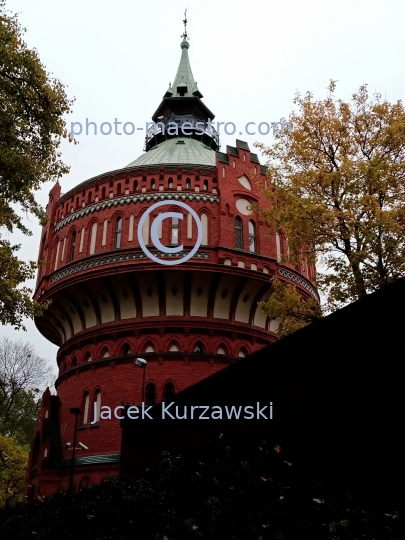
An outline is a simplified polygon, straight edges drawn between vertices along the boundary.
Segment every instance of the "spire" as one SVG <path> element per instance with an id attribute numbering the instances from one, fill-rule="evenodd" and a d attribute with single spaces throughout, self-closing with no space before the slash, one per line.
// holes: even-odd
<path id="1" fill-rule="evenodd" d="M 183 22 L 184 30 L 180 46 L 182 51 L 180 62 L 173 84 L 169 86 L 159 106 L 151 118 L 156 125 L 151 125 L 145 138 L 145 151 L 149 151 L 154 147 L 171 138 L 180 136 L 177 128 L 183 124 L 192 125 L 187 136 L 198 140 L 204 145 L 214 150 L 220 147 L 218 135 L 213 128 L 211 122 L 216 117 L 202 101 L 202 95 L 193 76 L 188 56 L 189 42 L 187 31 L 187 19 L 185 10 Z M 172 127 L 176 126 L 177 130 Z"/>
<path id="2" fill-rule="evenodd" d="M 189 39 L 187 32 L 187 26 L 186 9 L 183 22 L 184 26 L 184 31 L 182 35 L 183 40 L 180 45 L 182 52 L 180 62 L 175 79 L 172 86 L 169 83 L 169 87 L 164 97 L 196 97 L 201 98 L 203 97 L 198 88 L 192 73 L 188 55 L 188 51 L 190 44 L 188 43 Z"/>

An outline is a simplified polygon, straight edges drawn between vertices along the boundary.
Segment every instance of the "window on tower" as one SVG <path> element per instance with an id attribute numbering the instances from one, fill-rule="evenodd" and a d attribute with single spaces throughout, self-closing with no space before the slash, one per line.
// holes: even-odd
<path id="1" fill-rule="evenodd" d="M 124 344 L 122 351 L 123 356 L 124 355 L 131 354 L 131 352 L 130 345 L 128 344 Z"/>
<path id="2" fill-rule="evenodd" d="M 156 186 L 156 183 L 154 177 L 151 181 L 151 190 L 155 190 Z"/>
<path id="3" fill-rule="evenodd" d="M 117 249 L 121 247 L 121 242 L 122 222 L 122 218 L 120 217 L 118 217 L 116 221 L 115 240 L 115 248 Z"/>
<path id="4" fill-rule="evenodd" d="M 93 418 L 90 424 L 91 427 L 95 427 L 99 426 L 101 407 L 101 390 L 97 389 L 94 394 L 93 401 L 93 405 L 92 403 L 93 409 L 92 414 Z"/>
<path id="5" fill-rule="evenodd" d="M 146 405 L 151 406 L 155 405 L 156 401 L 156 387 L 154 383 L 148 383 L 148 384 L 146 388 Z"/>
<path id="6" fill-rule="evenodd" d="M 173 189 L 173 179 L 171 176 L 168 180 L 168 189 Z"/>
<path id="7" fill-rule="evenodd" d="M 178 218 L 172 218 L 171 233 L 171 244 L 176 245 L 179 243 L 179 229 Z"/>
<path id="8" fill-rule="evenodd" d="M 85 392 L 85 394 L 83 396 L 82 411 L 83 409 L 83 418 L 82 425 L 83 427 L 87 425 L 88 421 L 89 409 L 89 405 L 90 397 L 88 392 Z"/>
<path id="9" fill-rule="evenodd" d="M 186 181 L 186 190 L 191 190 L 191 182 L 190 178 L 187 178 Z"/>
<path id="10" fill-rule="evenodd" d="M 203 350 L 203 346 L 201 342 L 197 342 L 194 348 L 194 353 L 201 353 L 205 352 Z"/>
<path id="11" fill-rule="evenodd" d="M 167 382 L 164 387 L 163 394 L 163 401 L 167 402 L 165 403 L 171 402 L 175 394 L 175 390 L 174 386 L 172 382 Z"/>
<path id="12" fill-rule="evenodd" d="M 76 242 L 76 232 L 74 229 L 71 236 L 70 252 L 69 253 L 69 262 L 73 261 L 74 259 L 75 248 Z"/>
<path id="13" fill-rule="evenodd" d="M 235 219 L 235 244 L 237 249 L 243 249 L 243 227 L 242 220 L 238 215 Z"/>
<path id="14" fill-rule="evenodd" d="M 249 240 L 249 251 L 254 252 L 258 251 L 257 250 L 256 233 L 256 227 L 255 223 L 251 220 L 248 224 Z"/>

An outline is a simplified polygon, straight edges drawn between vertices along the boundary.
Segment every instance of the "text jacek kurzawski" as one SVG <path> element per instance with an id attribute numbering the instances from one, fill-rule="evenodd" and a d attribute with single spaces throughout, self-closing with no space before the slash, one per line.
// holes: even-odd
<path id="1" fill-rule="evenodd" d="M 175 401 L 168 404 L 161 402 L 161 419 L 178 420 L 186 420 L 184 419 L 199 420 L 246 419 L 247 420 L 254 419 L 273 420 L 273 405 L 271 401 L 268 405 L 263 405 L 258 402 L 254 405 L 242 406 L 209 406 L 175 405 Z M 154 418 L 148 412 L 154 407 L 143 404 L 126 406 L 120 405 L 116 407 L 101 406 L 99 415 L 97 408 L 97 402 L 94 402 L 94 415 L 92 425 L 100 420 L 124 419 L 125 415 L 132 420 L 153 420 Z"/>

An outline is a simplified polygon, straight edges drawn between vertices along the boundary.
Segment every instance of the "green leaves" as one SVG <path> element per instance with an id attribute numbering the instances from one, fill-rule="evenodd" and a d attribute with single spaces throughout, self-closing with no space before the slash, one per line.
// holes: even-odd
<path id="1" fill-rule="evenodd" d="M 24 448 L 19 445 L 13 437 L 4 437 L 0 434 L 0 508 L 7 507 L 12 504 L 24 501 L 24 492 L 25 476 L 28 459 L 28 448 Z"/>
<path id="2" fill-rule="evenodd" d="M 5 324 L 14 324 L 18 329 L 22 327 L 22 317 L 30 317 L 39 312 L 39 306 L 31 300 L 32 291 L 28 288 L 19 288 L 20 284 L 33 277 L 37 264 L 20 261 L 15 254 L 19 247 L 11 245 L 2 238 L 2 228 L 10 232 L 17 229 L 27 235 L 31 234 L 22 221 L 17 209 L 27 213 L 32 213 L 43 225 L 46 220 L 45 213 L 35 199 L 35 193 L 45 182 L 57 180 L 70 169 L 60 160 L 59 146 L 62 138 L 68 138 L 64 115 L 70 111 L 73 101 L 67 98 L 64 87 L 61 82 L 49 76 L 39 58 L 37 51 L 28 49 L 22 38 L 24 32 L 15 16 L 5 12 L 5 0 L 0 0 L 0 209 L 0 323 Z"/>

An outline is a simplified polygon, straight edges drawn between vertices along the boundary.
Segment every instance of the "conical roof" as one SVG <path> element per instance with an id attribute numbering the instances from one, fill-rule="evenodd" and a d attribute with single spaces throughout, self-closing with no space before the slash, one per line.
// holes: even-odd
<path id="1" fill-rule="evenodd" d="M 203 98 L 202 94 L 198 90 L 197 84 L 194 79 L 191 68 L 188 53 L 189 45 L 188 41 L 184 40 L 180 44 L 182 51 L 182 53 L 179 66 L 172 86 L 169 87 L 164 97 L 196 97 Z"/>

